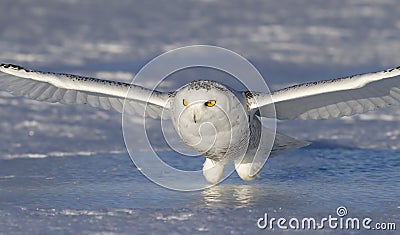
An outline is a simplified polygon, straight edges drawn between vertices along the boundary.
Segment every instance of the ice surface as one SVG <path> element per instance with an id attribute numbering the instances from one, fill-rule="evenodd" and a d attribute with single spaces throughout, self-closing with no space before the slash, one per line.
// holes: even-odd
<path id="1" fill-rule="evenodd" d="M 321 218 L 330 215 L 336 216 L 336 207 L 343 206 L 347 207 L 349 217 L 370 217 L 376 222 L 399 222 L 400 175 L 398 169 L 400 165 L 399 151 L 386 150 L 364 150 L 311 146 L 305 149 L 289 153 L 270 159 L 262 172 L 261 177 L 250 183 L 244 183 L 237 175 L 233 175 L 220 185 L 201 191 L 184 193 L 159 187 L 148 180 L 135 168 L 126 154 L 108 154 L 87 156 L 51 157 L 40 159 L 22 159 L 0 160 L 0 231 L 5 234 L 18 232 L 30 234 L 72 233 L 150 234 L 171 234 L 186 233 L 201 234 L 205 232 L 224 234 L 263 234 L 270 231 L 259 230 L 256 225 L 257 220 L 266 213 L 273 217 L 299 218 L 310 217 Z M 177 161 L 178 166 L 201 167 L 202 158 Z M 345 231 L 327 229 L 318 232 L 338 234 Z M 178 158 L 171 153 L 170 158 Z M 276 228 L 275 232 L 285 232 Z"/>

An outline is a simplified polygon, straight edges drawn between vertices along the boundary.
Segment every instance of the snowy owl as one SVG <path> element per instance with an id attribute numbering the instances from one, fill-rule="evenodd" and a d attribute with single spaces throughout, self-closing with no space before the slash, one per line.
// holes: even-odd
<path id="1" fill-rule="evenodd" d="M 84 104 L 109 110 L 159 118 L 165 113 L 170 117 L 177 133 L 184 143 L 206 158 L 203 167 L 203 174 L 208 181 L 214 183 L 222 178 L 225 163 L 234 161 L 236 171 L 242 180 L 251 180 L 256 178 L 263 163 L 254 162 L 255 155 L 275 153 L 285 149 L 306 146 L 307 142 L 300 141 L 277 133 L 272 148 L 264 150 L 262 136 L 269 136 L 265 133 L 260 121 L 260 117 L 275 118 L 279 120 L 302 119 L 326 119 L 353 115 L 400 103 L 400 67 L 377 72 L 297 85 L 269 93 L 264 93 L 253 91 L 237 91 L 225 85 L 212 81 L 203 80 L 190 82 L 176 91 L 162 92 L 131 84 L 61 73 L 40 72 L 9 64 L 0 64 L 0 88 L 14 94 L 41 101 L 56 102 L 68 104 Z"/>

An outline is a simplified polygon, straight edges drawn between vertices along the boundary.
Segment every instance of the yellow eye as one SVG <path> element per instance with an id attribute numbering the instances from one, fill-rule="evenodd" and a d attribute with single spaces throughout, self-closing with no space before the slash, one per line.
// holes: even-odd
<path id="1" fill-rule="evenodd" d="M 183 99 L 183 105 L 186 106 L 188 105 L 188 101 L 185 99 Z"/>
<path id="2" fill-rule="evenodd" d="M 216 100 L 210 100 L 206 102 L 205 101 L 205 105 L 208 107 L 212 107 L 216 104 Z"/>

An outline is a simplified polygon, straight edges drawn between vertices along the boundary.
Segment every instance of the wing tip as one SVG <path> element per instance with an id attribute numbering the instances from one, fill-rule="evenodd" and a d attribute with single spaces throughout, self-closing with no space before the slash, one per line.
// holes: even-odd
<path id="1" fill-rule="evenodd" d="M 400 70 L 400 66 L 397 67 L 385 70 L 384 73 L 388 73 L 389 71 L 389 73 L 394 71 L 395 70 Z"/>
<path id="2" fill-rule="evenodd" d="M 7 69 L 11 69 L 19 71 L 32 72 L 32 70 L 27 69 L 21 66 L 13 64 L 9 64 L 1 63 L 0 66 L 0 68 Z"/>

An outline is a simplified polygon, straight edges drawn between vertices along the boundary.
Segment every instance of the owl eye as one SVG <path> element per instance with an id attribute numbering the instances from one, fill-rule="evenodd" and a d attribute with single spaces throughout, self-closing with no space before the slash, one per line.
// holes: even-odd
<path id="1" fill-rule="evenodd" d="M 183 99 L 183 105 L 186 106 L 188 105 L 188 101 L 185 99 Z"/>
<path id="2" fill-rule="evenodd" d="M 208 100 L 210 101 L 205 102 L 205 106 L 210 107 L 212 107 L 216 104 L 216 100 Z"/>

